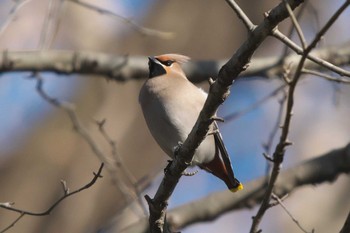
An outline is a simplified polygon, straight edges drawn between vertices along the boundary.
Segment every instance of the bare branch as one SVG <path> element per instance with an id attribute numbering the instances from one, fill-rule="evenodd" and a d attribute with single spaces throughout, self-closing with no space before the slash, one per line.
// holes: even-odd
<path id="1" fill-rule="evenodd" d="M 348 71 L 337 66 L 321 58 L 314 54 L 308 54 L 307 58 L 312 61 L 321 66 L 342 76 L 345 76 L 350 77 L 350 71 Z M 285 44 L 294 51 L 298 54 L 303 54 L 303 49 L 291 40 L 277 29 L 272 32 L 273 36 Z"/>
<path id="2" fill-rule="evenodd" d="M 273 199 L 277 201 L 277 202 L 285 211 L 292 220 L 299 228 L 300 229 L 305 233 L 308 233 L 308 231 L 303 228 L 299 222 L 291 213 L 288 209 L 283 203 L 281 199 L 275 194 L 273 192 L 272 197 Z M 313 230 L 310 232 L 312 233 L 315 231 Z"/>
<path id="3" fill-rule="evenodd" d="M 62 16 L 62 12 L 63 8 L 62 9 L 63 1 L 61 0 L 49 0 L 48 5 L 48 7 L 41 32 L 38 46 L 40 50 L 50 48 L 51 45 L 57 33 L 60 22 L 60 20 Z"/>
<path id="4" fill-rule="evenodd" d="M 125 167 L 125 162 L 124 162 L 122 157 L 117 153 L 116 143 L 107 133 L 105 129 L 106 119 L 104 119 L 100 121 L 96 121 L 96 123 L 98 126 L 100 132 L 111 148 L 111 153 L 113 157 L 115 160 L 115 166 L 122 169 L 131 185 L 133 185 L 137 190 L 137 187 L 135 186 L 137 183 L 137 181 L 133 174 L 131 173 L 127 167 Z"/>
<path id="5" fill-rule="evenodd" d="M 272 98 L 273 98 L 281 92 L 287 85 L 286 86 L 285 84 L 278 87 L 270 93 L 264 97 L 263 97 L 254 103 L 244 109 L 237 112 L 232 113 L 227 115 L 223 117 L 226 121 L 233 121 L 249 112 L 254 110 Z"/>
<path id="6" fill-rule="evenodd" d="M 73 125 L 74 129 L 87 143 L 90 147 L 93 152 L 102 162 L 106 164 L 107 171 L 111 174 L 112 180 L 116 186 L 122 194 L 125 199 L 125 202 L 128 203 L 132 200 L 136 200 L 141 206 L 143 208 L 142 202 L 138 196 L 138 189 L 134 186 L 138 184 L 133 184 L 133 188 L 130 188 L 125 184 L 120 176 L 115 173 L 118 171 L 115 161 L 115 158 L 112 158 L 103 153 L 102 151 L 92 137 L 88 132 L 83 126 L 80 121 L 75 111 L 74 106 L 70 103 L 59 100 L 51 97 L 44 91 L 43 86 L 43 81 L 42 77 L 38 74 L 33 74 L 37 79 L 37 84 L 36 88 L 41 97 L 48 102 L 56 107 L 61 109 L 65 111 Z"/>
<path id="7" fill-rule="evenodd" d="M 219 71 L 218 79 L 211 85 L 208 97 L 194 127 L 185 141 L 179 148 L 175 157 L 164 177 L 153 199 L 148 198 L 150 213 L 150 228 L 152 232 L 163 232 L 164 228 L 166 207 L 167 207 L 167 202 L 176 186 L 183 172 L 191 162 L 196 149 L 204 139 L 208 132 L 210 124 L 212 123 L 210 119 L 214 116 L 217 111 L 218 107 L 222 104 L 229 94 L 229 89 L 233 82 L 243 70 L 245 70 L 254 52 L 280 21 L 284 20 L 288 15 L 283 3 L 281 3 L 267 14 L 263 22 L 252 31 L 249 40 L 245 41 L 241 47 L 236 51 L 232 57 Z M 303 1 L 289 1 L 292 9 L 296 8 Z"/>
<path id="8" fill-rule="evenodd" d="M 302 16 L 305 10 L 308 6 L 312 6 L 309 1 L 306 1 L 304 4 L 299 7 L 299 11 L 297 12 L 296 16 L 295 16 L 298 21 Z M 280 58 L 280 62 L 284 62 L 283 61 L 288 54 L 289 47 L 288 46 L 284 46 L 284 48 Z M 292 23 L 289 29 L 287 34 L 288 38 L 292 38 L 293 33 L 295 28 L 293 23 Z"/>
<path id="9" fill-rule="evenodd" d="M 19 215 L 12 223 L 2 230 L 0 232 L 1 233 L 8 231 L 10 228 L 14 227 L 17 222 L 25 216 L 25 214 L 23 213 Z"/>
<path id="10" fill-rule="evenodd" d="M 95 5 L 79 0 L 67 0 L 70 2 L 74 3 L 87 9 L 93 10 L 94 11 L 103 15 L 106 15 L 123 22 L 127 24 L 132 28 L 144 36 L 154 36 L 165 39 L 170 39 L 174 37 L 174 34 L 171 32 L 164 32 L 157 30 L 141 26 L 135 22 L 129 19 L 115 13 L 109 10 L 101 8 Z"/>
<path id="11" fill-rule="evenodd" d="M 305 69 L 302 69 L 302 73 L 307 74 L 314 75 L 312 76 L 320 77 L 333 82 L 341 83 L 346 84 L 350 84 L 350 80 L 343 79 L 334 77 L 325 73 L 323 73 L 316 71 L 307 69 L 303 68 Z"/>
<path id="12" fill-rule="evenodd" d="M 280 129 L 280 124 L 282 120 L 283 116 L 283 110 L 285 103 L 287 99 L 287 95 L 285 91 L 283 91 L 283 95 L 281 99 L 278 100 L 279 107 L 275 124 L 268 138 L 268 141 L 262 145 L 265 151 L 263 154 L 263 156 L 267 159 L 266 164 L 266 168 L 265 173 L 267 178 L 268 176 L 271 166 L 271 162 L 275 162 L 273 158 L 269 156 L 272 152 L 272 148 L 274 139 L 277 134 L 279 129 Z"/>
<path id="13" fill-rule="evenodd" d="M 266 182 L 266 177 L 262 177 L 253 181 L 246 183 L 244 190 L 236 193 L 234 195 L 226 190 L 212 193 L 205 197 L 183 205 L 170 210 L 167 217 L 168 221 L 172 228 L 179 229 L 186 227 L 192 224 L 203 222 L 210 222 L 228 212 L 254 207 L 260 203 L 263 197 L 267 187 Z M 274 193 L 279 196 L 284 196 L 288 193 L 290 198 L 294 191 L 307 185 L 315 185 L 327 182 L 334 182 L 341 175 L 347 175 L 350 171 L 350 143 L 344 147 L 333 150 L 321 155 L 316 156 L 297 165 L 288 169 L 282 171 L 275 185 Z M 145 219 L 127 228 L 123 233 L 148 232 L 148 221 Z"/>
<path id="14" fill-rule="evenodd" d="M 0 36 L 6 29 L 15 17 L 20 8 L 21 8 L 26 4 L 30 2 L 32 0 L 17 0 L 15 4 L 11 9 L 7 17 L 4 21 L 0 26 Z"/>
<path id="15" fill-rule="evenodd" d="M 128 196 L 132 196 L 135 201 L 136 201 L 143 211 L 143 216 L 147 214 L 148 213 L 146 208 L 142 201 L 140 196 L 141 190 L 140 190 L 136 179 L 134 176 L 126 166 L 125 162 L 124 162 L 122 157 L 117 153 L 116 141 L 112 140 L 112 139 L 107 133 L 104 126 L 105 126 L 106 120 L 104 119 L 100 121 L 95 121 L 98 126 L 100 132 L 111 148 L 111 153 L 113 157 L 115 160 L 115 167 L 119 169 L 125 176 L 132 188 L 133 189 L 129 191 L 129 193 L 124 192 L 124 195 Z M 124 182 L 120 179 L 114 178 L 117 179 L 116 183 L 119 187 L 119 183 Z"/>
<path id="16" fill-rule="evenodd" d="M 128 57 L 110 54 L 80 51 L 61 51 L 50 50 L 46 51 L 3 51 L 0 55 L 0 73 L 23 71 L 36 72 L 34 71 L 54 72 L 58 74 L 78 74 L 101 75 L 110 80 L 120 81 L 121 82 L 131 80 L 145 79 L 148 75 L 147 61 L 145 57 L 138 56 Z M 348 71 L 344 70 L 337 66 L 350 65 L 350 45 L 342 45 L 334 47 L 327 47 L 315 50 L 309 57 L 316 59 L 319 63 L 315 63 L 309 60 L 305 62 L 305 69 L 322 70 L 326 67 L 318 64 L 329 64 L 336 70 Z M 261 76 L 266 77 L 280 77 L 284 69 L 284 64 L 279 62 L 280 56 L 269 57 L 257 58 L 252 59 L 249 69 L 242 72 L 239 77 Z M 217 61 L 200 61 L 190 62 L 184 65 L 184 70 L 192 82 L 199 82 L 208 80 L 208 77 L 216 77 L 220 67 L 225 64 L 225 60 Z M 292 54 L 284 58 L 285 64 L 296 64 L 301 57 L 296 54 Z"/>
<path id="17" fill-rule="evenodd" d="M 243 23 L 249 32 L 253 31 L 256 26 L 256 25 L 253 24 L 249 18 L 239 6 L 234 0 L 226 0 L 226 1 L 230 7 L 234 10 L 238 17 Z"/>
<path id="18" fill-rule="evenodd" d="M 271 175 L 269 180 L 268 187 L 260 207 L 255 217 L 253 217 L 253 222 L 250 231 L 252 233 L 258 232 L 258 227 L 268 207 L 274 186 L 277 180 L 277 178 L 280 172 L 280 167 L 284 159 L 285 149 L 290 143 L 287 138 L 288 137 L 292 114 L 294 102 L 294 92 L 299 79 L 301 75 L 305 60 L 310 52 L 314 48 L 321 38 L 328 30 L 331 26 L 337 19 L 343 11 L 347 8 L 350 3 L 350 1 L 346 1 L 332 16 L 322 29 L 318 32 L 313 40 L 310 44 L 304 51 L 289 87 L 287 103 L 287 108 L 283 126 L 279 143 L 277 145 L 275 151 L 273 155 L 274 163 Z"/>
<path id="19" fill-rule="evenodd" d="M 13 222 L 7 227 L 3 230 L 0 232 L 4 232 L 14 226 L 16 222 L 17 222 L 23 217 L 26 215 L 33 216 L 42 216 L 49 215 L 61 202 L 67 198 L 84 190 L 89 188 L 96 183 L 97 179 L 102 177 L 101 175 L 104 165 L 102 162 L 96 174 L 94 171 L 94 176 L 90 182 L 78 189 L 70 193 L 66 192 L 57 200 L 46 210 L 41 212 L 38 212 L 28 211 L 17 208 L 12 207 L 12 206 L 5 203 L 0 203 L 0 208 L 6 209 L 15 212 L 20 213 L 20 216 Z"/>
<path id="20" fill-rule="evenodd" d="M 306 49 L 307 45 L 304 35 L 300 26 L 295 15 L 294 14 L 287 1 L 285 0 L 283 0 L 284 3 L 289 15 L 296 30 L 297 34 L 299 37 L 301 43 L 304 50 Z"/>
<path id="21" fill-rule="evenodd" d="M 87 131 L 82 125 L 79 119 L 76 114 L 74 105 L 70 103 L 61 101 L 57 99 L 51 97 L 44 91 L 43 86 L 43 81 L 42 77 L 37 74 L 34 74 L 34 76 L 37 80 L 37 83 L 36 87 L 37 91 L 41 97 L 49 103 L 56 107 L 60 108 L 66 112 L 71 121 L 73 125 L 74 130 L 86 141 L 92 150 L 97 156 L 101 161 L 107 165 L 108 170 L 112 169 L 113 162 L 111 158 L 107 157 L 100 149 L 93 139 L 88 133 Z"/>

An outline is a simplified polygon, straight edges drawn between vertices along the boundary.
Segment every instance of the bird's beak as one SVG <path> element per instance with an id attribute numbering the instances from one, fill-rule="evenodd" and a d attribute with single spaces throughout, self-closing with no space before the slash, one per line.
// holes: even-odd
<path id="1" fill-rule="evenodd" d="M 159 61 L 153 56 L 149 56 L 148 59 L 149 59 L 149 63 L 158 63 L 159 65 Z"/>

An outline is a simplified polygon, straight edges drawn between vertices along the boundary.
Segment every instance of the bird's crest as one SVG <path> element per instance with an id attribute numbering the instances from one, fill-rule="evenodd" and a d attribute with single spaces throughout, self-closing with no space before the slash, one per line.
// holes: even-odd
<path id="1" fill-rule="evenodd" d="M 166 61 L 171 60 L 176 62 L 180 64 L 182 64 L 187 62 L 191 59 L 187 56 L 186 56 L 178 54 L 163 54 L 165 55 L 161 55 L 154 57 L 157 59 L 161 61 Z"/>

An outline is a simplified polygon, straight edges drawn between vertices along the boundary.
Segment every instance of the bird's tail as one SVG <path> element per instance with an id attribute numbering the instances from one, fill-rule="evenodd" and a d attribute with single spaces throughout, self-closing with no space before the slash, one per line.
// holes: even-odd
<path id="1" fill-rule="evenodd" d="M 224 181 L 228 188 L 231 192 L 235 192 L 243 189 L 243 185 L 242 184 L 239 180 L 235 178 L 231 163 L 231 161 L 226 148 L 224 145 L 221 134 L 218 132 L 214 134 L 214 136 L 216 149 L 215 151 L 215 155 L 214 159 L 210 162 L 205 164 L 202 164 L 202 168 L 203 168 L 219 178 Z M 214 127 L 217 127 L 216 123 Z"/>

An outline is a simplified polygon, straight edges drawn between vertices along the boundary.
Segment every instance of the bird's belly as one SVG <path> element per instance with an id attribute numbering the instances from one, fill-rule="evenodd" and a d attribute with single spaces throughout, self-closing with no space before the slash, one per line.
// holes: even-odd
<path id="1" fill-rule="evenodd" d="M 152 135 L 165 153 L 173 159 L 173 155 L 174 149 L 178 144 L 179 142 L 183 143 L 192 129 L 197 119 L 197 116 L 194 118 L 188 115 L 188 111 L 182 105 L 183 111 L 179 112 L 172 112 L 167 109 L 180 109 L 178 108 L 170 107 L 166 105 L 156 103 L 156 99 L 154 102 L 148 106 L 148 110 L 157 112 L 159 114 L 153 114 L 152 118 L 149 116 L 145 116 L 146 121 Z M 193 162 L 196 165 L 204 162 L 208 162 L 213 159 L 215 152 L 215 144 L 213 136 L 208 136 L 197 149 L 194 157 Z M 164 108 L 160 108 L 159 106 L 165 106 Z"/>

